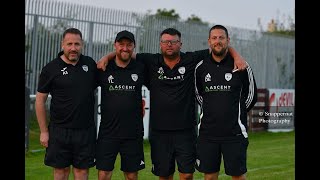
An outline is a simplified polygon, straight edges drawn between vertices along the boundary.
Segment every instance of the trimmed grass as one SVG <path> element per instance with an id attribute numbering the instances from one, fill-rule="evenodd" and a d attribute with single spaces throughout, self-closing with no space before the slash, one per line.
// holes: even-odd
<path id="1" fill-rule="evenodd" d="M 247 179 L 254 180 L 295 180 L 295 131 L 290 132 L 249 132 L 249 140 L 247 166 L 248 170 L 247 175 Z M 43 161 L 45 152 L 39 142 L 39 131 L 37 127 L 36 120 L 32 119 L 30 122 L 29 150 L 25 156 L 25 180 L 52 180 L 53 178 L 52 168 L 44 165 Z M 144 146 L 146 168 L 140 171 L 139 172 L 139 180 L 158 180 L 158 177 L 153 175 L 151 171 L 150 147 L 149 142 L 145 139 Z M 119 156 L 116 161 L 115 168 L 111 179 L 120 180 L 124 179 L 123 173 L 120 170 Z M 97 180 L 97 171 L 95 167 L 90 169 L 89 180 Z M 230 179 L 232 178 L 224 174 L 223 162 L 218 179 L 223 180 Z M 194 175 L 194 180 L 203 180 L 203 174 L 196 171 Z M 175 180 L 179 180 L 177 169 L 174 178 Z M 74 180 L 71 175 L 69 179 Z"/>

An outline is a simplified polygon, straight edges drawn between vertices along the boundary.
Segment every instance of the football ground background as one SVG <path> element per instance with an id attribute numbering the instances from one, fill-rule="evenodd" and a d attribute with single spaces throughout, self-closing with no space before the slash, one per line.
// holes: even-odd
<path id="1" fill-rule="evenodd" d="M 247 155 L 247 164 L 248 170 L 247 175 L 247 179 L 254 180 L 295 180 L 295 131 L 285 132 L 268 132 L 264 131 L 262 132 L 249 132 L 249 143 Z M 39 129 L 35 118 L 33 116 L 30 120 L 29 141 L 29 148 L 25 155 L 25 180 L 53 180 L 52 168 L 44 165 L 43 161 L 45 153 L 44 149 L 39 142 Z M 146 168 L 140 171 L 139 172 L 139 180 L 157 180 L 158 178 L 151 173 L 150 146 L 148 140 L 144 140 L 144 149 Z M 112 179 L 116 180 L 120 180 L 124 179 L 123 173 L 120 170 L 119 156 L 118 156 L 113 174 Z M 90 169 L 89 180 L 97 180 L 97 171 L 94 167 Z M 224 173 L 223 163 L 221 167 L 219 179 L 229 179 L 231 178 Z M 203 174 L 196 171 L 194 175 L 194 179 L 197 180 L 203 179 Z M 177 170 L 173 179 L 177 180 L 179 179 Z M 74 180 L 71 175 L 69 179 Z"/>

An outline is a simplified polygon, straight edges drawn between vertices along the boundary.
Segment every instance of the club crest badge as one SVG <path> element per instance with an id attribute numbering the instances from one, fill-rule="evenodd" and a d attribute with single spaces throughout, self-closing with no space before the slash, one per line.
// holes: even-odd
<path id="1" fill-rule="evenodd" d="M 232 74 L 230 73 L 226 73 L 225 75 L 225 79 L 228 81 L 230 81 L 232 78 Z"/>
<path id="2" fill-rule="evenodd" d="M 179 73 L 181 74 L 185 74 L 185 67 L 180 67 L 178 70 Z"/>
<path id="3" fill-rule="evenodd" d="M 132 80 L 136 82 L 138 79 L 138 75 L 136 74 L 131 74 L 131 76 Z"/>
<path id="4" fill-rule="evenodd" d="M 85 72 L 88 72 L 88 66 L 87 65 L 83 65 L 82 68 Z"/>

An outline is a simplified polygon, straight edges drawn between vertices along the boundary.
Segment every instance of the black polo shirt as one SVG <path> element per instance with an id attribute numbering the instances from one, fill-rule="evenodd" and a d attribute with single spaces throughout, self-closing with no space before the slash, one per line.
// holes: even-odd
<path id="1" fill-rule="evenodd" d="M 97 86 L 96 78 L 97 74 L 97 69 L 96 62 L 89 56 L 80 55 L 79 61 L 74 65 L 65 63 L 60 57 L 63 52 L 60 52 L 57 57 L 42 68 L 39 79 L 38 87 L 37 91 L 43 93 L 50 93 L 52 97 L 50 107 L 50 124 L 61 127 L 68 128 L 86 128 L 95 124 L 94 117 L 94 106 L 95 102 L 94 91 Z"/>
<path id="2" fill-rule="evenodd" d="M 99 70 L 99 84 L 101 87 L 101 119 L 99 133 L 99 138 L 105 138 L 132 139 L 141 138 L 144 134 L 143 130 L 142 91 L 142 86 L 144 82 L 144 65 L 141 63 L 136 61 L 132 61 L 124 68 L 117 66 L 115 60 L 111 60 L 105 70 L 105 71 Z"/>
<path id="3" fill-rule="evenodd" d="M 208 50 L 204 50 L 200 51 L 190 52 L 184 53 L 180 53 L 181 58 L 178 64 L 171 70 L 165 63 L 162 55 L 160 54 L 138 53 L 136 57 L 137 61 L 141 61 L 146 65 L 148 81 L 147 83 L 150 91 L 150 125 L 152 129 L 159 130 L 180 130 L 194 128 L 196 124 L 195 100 L 194 75 L 194 70 L 197 63 L 209 54 Z"/>
<path id="4" fill-rule="evenodd" d="M 226 57 L 219 62 L 213 60 L 212 56 L 209 57 L 200 62 L 196 67 L 195 72 L 196 92 L 197 98 L 202 110 L 202 114 L 200 122 L 199 138 L 207 138 L 213 140 L 220 140 L 235 139 L 239 136 L 247 138 L 248 137 L 247 130 L 247 112 L 253 107 L 257 100 L 257 88 L 251 67 L 249 65 L 246 70 L 233 72 L 232 71 L 234 67 L 234 60 L 228 52 Z"/>

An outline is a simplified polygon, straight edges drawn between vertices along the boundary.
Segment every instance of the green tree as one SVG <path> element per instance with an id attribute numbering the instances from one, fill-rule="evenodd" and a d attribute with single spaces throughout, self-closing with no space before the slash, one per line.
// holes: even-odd
<path id="1" fill-rule="evenodd" d="M 148 52 L 155 53 L 159 51 L 158 45 L 158 41 L 154 41 L 154 38 L 159 37 L 160 32 L 164 29 L 170 27 L 175 28 L 179 28 L 182 22 L 179 21 L 180 17 L 179 14 L 176 13 L 174 9 L 169 10 L 165 9 L 157 9 L 157 11 L 155 14 L 151 14 L 151 13 L 150 9 L 147 14 L 143 16 L 140 16 L 136 14 L 135 16 L 139 25 L 139 26 L 144 27 L 138 32 L 139 34 L 139 43 L 137 49 L 139 49 L 139 52 Z"/>
<path id="2" fill-rule="evenodd" d="M 165 8 L 163 9 L 157 9 L 157 11 L 155 15 L 157 17 L 168 17 L 173 19 L 178 20 L 180 19 L 180 15 L 177 13 L 176 13 L 174 9 L 168 10 Z"/>
<path id="3" fill-rule="evenodd" d="M 203 26 L 208 26 L 208 23 L 204 22 L 200 18 L 193 14 L 187 20 L 183 21 L 180 20 L 180 15 L 173 9 L 169 10 L 165 9 L 157 9 L 157 12 L 154 14 L 151 13 L 151 10 L 148 10 L 147 14 L 143 16 L 139 16 L 138 14 L 135 14 L 136 20 L 138 23 L 138 25 L 142 27 L 138 33 L 139 41 L 137 49 L 141 52 L 148 52 L 155 53 L 159 52 L 159 48 L 158 44 L 159 42 L 153 39 L 160 36 L 159 35 L 163 29 L 171 27 L 171 28 L 175 28 L 179 30 L 187 36 L 190 34 L 198 34 L 207 33 L 207 31 L 203 32 Z M 187 43 L 183 46 L 187 49 L 188 48 Z M 186 38 L 184 42 L 188 42 Z M 206 40 L 204 43 L 207 44 Z"/>
<path id="4" fill-rule="evenodd" d="M 204 25 L 209 25 L 209 23 L 207 22 L 201 21 L 203 20 L 199 17 L 193 14 L 191 14 L 191 16 L 187 18 L 186 22 L 189 23 L 196 23 Z"/>

